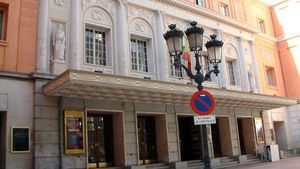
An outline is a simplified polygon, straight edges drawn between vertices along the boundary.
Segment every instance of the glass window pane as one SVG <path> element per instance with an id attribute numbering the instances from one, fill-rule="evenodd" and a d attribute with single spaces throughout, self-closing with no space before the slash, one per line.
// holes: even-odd
<path id="1" fill-rule="evenodd" d="M 142 71 L 144 72 L 148 72 L 147 52 L 146 41 L 139 40 L 132 38 L 131 39 L 130 47 L 131 51 L 132 65 L 132 70 Z"/>

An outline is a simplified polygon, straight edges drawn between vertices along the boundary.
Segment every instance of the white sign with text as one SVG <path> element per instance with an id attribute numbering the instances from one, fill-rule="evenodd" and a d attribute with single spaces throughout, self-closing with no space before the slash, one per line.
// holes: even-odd
<path id="1" fill-rule="evenodd" d="M 211 115 L 209 116 L 194 116 L 194 125 L 198 125 L 209 124 L 214 124 L 216 123 L 216 119 L 215 115 Z"/>

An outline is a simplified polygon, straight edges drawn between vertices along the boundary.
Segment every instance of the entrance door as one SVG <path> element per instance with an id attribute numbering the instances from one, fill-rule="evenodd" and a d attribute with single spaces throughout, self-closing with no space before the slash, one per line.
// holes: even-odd
<path id="1" fill-rule="evenodd" d="M 254 154 L 255 152 L 255 135 L 254 130 L 253 119 L 251 118 L 237 118 L 238 126 L 240 145 L 241 155 L 248 154 Z"/>
<path id="2" fill-rule="evenodd" d="M 285 148 L 285 144 L 286 142 L 285 137 L 286 139 L 285 133 L 284 122 L 280 121 L 275 121 L 274 124 L 274 130 L 276 138 L 276 142 L 278 145 L 280 150 L 286 149 Z"/>
<path id="3" fill-rule="evenodd" d="M 214 157 L 221 157 L 222 155 L 221 144 L 220 137 L 219 124 L 219 120 L 220 119 L 216 118 L 216 124 L 211 124 L 211 128 L 212 136 L 213 143 Z"/>
<path id="4" fill-rule="evenodd" d="M 178 117 L 179 127 L 180 146 L 181 154 L 181 160 L 183 161 L 194 160 L 198 160 L 202 159 L 202 145 L 201 128 L 200 124 L 199 126 L 194 125 L 193 115 L 189 117 Z"/>
<path id="5" fill-rule="evenodd" d="M 138 116 L 137 119 L 138 127 L 138 131 L 139 151 L 139 163 L 142 164 L 146 164 L 155 163 L 157 160 L 157 149 L 156 142 L 155 121 L 155 117 L 153 116 Z"/>
<path id="6" fill-rule="evenodd" d="M 113 134 L 112 115 L 94 114 L 88 114 L 87 120 L 88 138 L 88 156 L 89 168 L 93 168 L 108 167 L 113 165 L 114 164 L 113 157 L 113 151 L 114 153 L 113 146 Z"/>

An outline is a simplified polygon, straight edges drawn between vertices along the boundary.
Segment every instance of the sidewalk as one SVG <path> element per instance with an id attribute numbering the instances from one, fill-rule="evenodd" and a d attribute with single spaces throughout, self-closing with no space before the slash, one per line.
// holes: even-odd
<path id="1" fill-rule="evenodd" d="M 230 169 L 266 169 L 270 168 L 275 169 L 300 169 L 300 157 L 293 157 L 295 158 L 283 159 L 279 161 L 273 162 L 269 162 L 254 164 L 245 165 L 243 166 L 233 167 Z"/>

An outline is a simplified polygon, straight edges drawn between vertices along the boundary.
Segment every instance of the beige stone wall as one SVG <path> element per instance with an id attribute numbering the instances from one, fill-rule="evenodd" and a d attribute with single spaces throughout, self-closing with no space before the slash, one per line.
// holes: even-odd
<path id="1" fill-rule="evenodd" d="M 34 132 L 33 125 L 34 125 L 32 120 L 33 118 L 33 84 L 31 81 L 23 80 L 19 80 L 11 78 L 2 78 L 0 81 L 0 109 L 1 113 L 6 114 L 6 119 L 4 119 L 5 124 L 3 126 L 6 131 L 6 137 L 0 139 L 6 142 L 4 149 L 1 150 L 5 158 L 6 164 L 5 169 L 21 168 L 28 169 L 34 168 L 33 167 L 32 155 L 34 152 L 32 139 L 34 138 L 32 134 Z M 11 153 L 11 127 L 30 127 L 30 153 Z M 1 167 L 3 167 L 1 163 Z"/>

